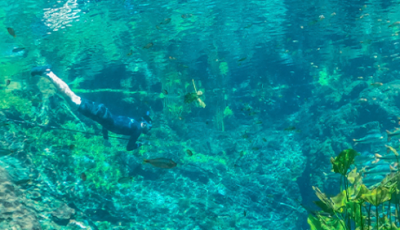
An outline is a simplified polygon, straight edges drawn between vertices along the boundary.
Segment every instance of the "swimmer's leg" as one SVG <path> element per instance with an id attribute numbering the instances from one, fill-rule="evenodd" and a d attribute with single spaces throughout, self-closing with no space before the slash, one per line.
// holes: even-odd
<path id="1" fill-rule="evenodd" d="M 49 67 L 44 66 L 42 67 L 35 67 L 32 71 L 31 75 L 45 75 L 50 79 L 57 89 L 60 94 L 65 98 L 73 110 L 77 110 L 79 107 L 81 103 L 81 98 L 74 93 L 65 82 L 54 74 L 49 68 Z"/>

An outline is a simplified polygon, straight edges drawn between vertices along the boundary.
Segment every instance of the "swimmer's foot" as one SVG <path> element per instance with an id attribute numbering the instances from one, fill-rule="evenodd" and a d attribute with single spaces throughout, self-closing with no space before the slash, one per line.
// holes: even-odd
<path id="1" fill-rule="evenodd" d="M 43 75 L 50 72 L 51 70 L 50 71 L 51 66 L 50 65 L 46 65 L 44 66 L 40 66 L 32 68 L 31 73 L 32 76 L 39 75 Z"/>

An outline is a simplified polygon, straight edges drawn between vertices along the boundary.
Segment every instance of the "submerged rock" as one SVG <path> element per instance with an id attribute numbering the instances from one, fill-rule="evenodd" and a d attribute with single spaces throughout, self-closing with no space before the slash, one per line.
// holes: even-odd
<path id="1" fill-rule="evenodd" d="M 27 209 L 19 202 L 23 199 L 21 196 L 22 193 L 19 190 L 11 181 L 10 176 L 4 168 L 0 167 L 0 219 L 4 220 L 0 224 L 0 229 L 16 229 L 37 230 L 42 229 L 39 223 L 35 214 L 31 211 Z"/>

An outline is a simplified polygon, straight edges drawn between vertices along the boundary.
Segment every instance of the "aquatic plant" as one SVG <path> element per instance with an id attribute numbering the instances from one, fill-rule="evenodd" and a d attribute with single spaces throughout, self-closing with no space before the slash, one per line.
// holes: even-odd
<path id="1" fill-rule="evenodd" d="M 321 229 L 341 229 L 345 230 L 356 229 L 360 230 L 375 229 L 399 229 L 400 223 L 400 219 L 397 213 L 400 207 L 399 197 L 400 189 L 400 172 L 393 173 L 384 178 L 381 183 L 370 188 L 363 184 L 362 180 L 364 171 L 357 171 L 357 167 L 349 171 L 354 162 L 354 158 L 359 155 L 355 150 L 349 149 L 343 151 L 335 158 L 331 158 L 331 162 L 335 173 L 341 174 L 341 190 L 339 194 L 333 197 L 329 197 L 314 186 L 313 188 L 319 200 L 314 203 L 323 210 L 322 211 L 311 213 L 308 217 L 308 222 L 312 230 Z M 394 208 L 396 215 L 392 214 Z M 374 211 L 371 207 L 374 206 Z"/>

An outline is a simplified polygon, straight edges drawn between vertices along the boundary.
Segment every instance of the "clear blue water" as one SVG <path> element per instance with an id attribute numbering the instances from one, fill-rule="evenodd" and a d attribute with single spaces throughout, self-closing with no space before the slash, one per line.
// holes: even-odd
<path id="1" fill-rule="evenodd" d="M 386 130 L 392 131 L 399 126 L 399 63 L 400 1 L 236 1 L 191 0 L 151 1 L 144 0 L 92 1 L 75 0 L 45 1 L 0 1 L 0 120 L 0 167 L 4 178 L 2 194 L 12 194 L 10 198 L 1 197 L 3 207 L 6 198 L 17 201 L 9 211 L 1 212 L 0 229 L 175 229 L 308 229 L 307 216 L 315 207 L 311 201 L 316 200 L 312 185 L 334 196 L 339 192 L 340 183 L 338 177 L 332 176 L 330 158 L 345 149 L 352 148 L 363 154 L 355 161 L 358 168 L 374 164 L 375 154 L 391 156 L 385 145 L 399 148 L 396 136 L 388 140 Z M 32 67 L 46 65 L 80 97 L 105 105 L 113 114 L 137 118 L 149 111 L 154 126 L 148 135 L 140 135 L 138 142 L 143 146 L 133 151 L 126 151 L 127 136 L 110 133 L 110 141 L 104 142 L 100 125 L 70 108 L 47 78 L 30 74 Z M 373 185 L 390 172 L 389 165 L 396 167 L 391 159 L 382 162 L 364 178 L 367 185 Z M 177 167 L 166 169 L 143 163 L 143 159 L 167 158 L 177 163 Z M 185 103 L 185 94 L 203 92 L 193 102 Z M 15 192 L 7 190 L 7 184 L 12 184 Z"/>

